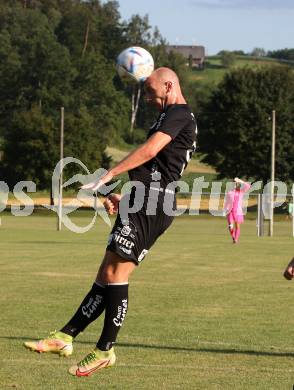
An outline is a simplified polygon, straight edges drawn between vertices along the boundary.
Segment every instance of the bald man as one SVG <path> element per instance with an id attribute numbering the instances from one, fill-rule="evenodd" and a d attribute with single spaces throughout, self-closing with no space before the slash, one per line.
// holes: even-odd
<path id="1" fill-rule="evenodd" d="M 88 376 L 101 369 L 112 366 L 115 362 L 114 344 L 127 313 L 128 305 L 128 288 L 129 278 L 134 269 L 140 264 L 151 247 L 162 233 L 170 226 L 173 220 L 173 212 L 166 214 L 163 207 L 165 201 L 170 205 L 164 209 L 174 210 L 175 206 L 175 182 L 180 178 L 196 146 L 196 133 L 197 129 L 195 119 L 182 94 L 177 75 L 169 68 L 159 68 L 153 72 L 145 82 L 145 93 L 147 103 L 155 105 L 160 113 L 156 121 L 150 129 L 145 143 L 138 147 L 114 167 L 100 181 L 87 184 L 83 188 L 95 191 L 108 182 L 124 172 L 128 172 L 131 181 L 140 182 L 145 190 L 140 200 L 136 199 L 136 189 L 132 189 L 127 202 L 130 207 L 135 204 L 140 203 L 141 207 L 129 214 L 127 221 L 123 219 L 120 205 L 124 198 L 117 194 L 111 194 L 105 202 L 105 206 L 109 214 L 119 213 L 109 238 L 109 242 L 93 286 L 82 302 L 77 311 L 68 323 L 59 332 L 53 332 L 49 338 L 37 341 L 26 342 L 25 347 L 38 352 L 53 352 L 65 356 L 71 355 L 73 351 L 72 343 L 75 337 L 104 312 L 105 316 L 103 330 L 94 350 L 78 363 L 71 367 L 68 371 L 74 376 Z"/>

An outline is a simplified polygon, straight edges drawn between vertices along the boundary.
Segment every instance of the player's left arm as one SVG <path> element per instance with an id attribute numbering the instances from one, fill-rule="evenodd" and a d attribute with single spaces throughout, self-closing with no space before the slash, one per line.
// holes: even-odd
<path id="1" fill-rule="evenodd" d="M 248 192 L 251 187 L 251 184 L 247 182 L 243 182 L 243 186 L 242 191 L 244 192 Z"/>
<path id="2" fill-rule="evenodd" d="M 95 191 L 104 184 L 105 184 L 117 176 L 141 165 L 155 157 L 172 139 L 171 135 L 158 131 L 149 137 L 145 143 L 141 145 L 131 152 L 122 160 L 111 169 L 108 172 L 108 173 L 97 182 L 93 182 L 85 185 L 80 188 L 85 189 L 90 189 Z"/>

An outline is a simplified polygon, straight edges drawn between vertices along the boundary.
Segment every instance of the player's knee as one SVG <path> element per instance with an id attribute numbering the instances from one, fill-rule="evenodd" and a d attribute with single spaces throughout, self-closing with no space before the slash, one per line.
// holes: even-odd
<path id="1" fill-rule="evenodd" d="M 105 284 L 110 283 L 114 283 L 116 280 L 116 274 L 115 270 L 111 267 L 107 266 L 100 268 L 99 274 L 98 276 L 102 283 L 103 282 Z"/>
<path id="2" fill-rule="evenodd" d="M 100 270 L 99 277 L 101 281 L 103 284 L 116 283 L 124 282 L 128 281 L 128 274 L 127 272 L 123 272 L 123 270 L 118 269 L 115 267 L 109 266 L 105 266 L 107 267 L 104 267 Z"/>

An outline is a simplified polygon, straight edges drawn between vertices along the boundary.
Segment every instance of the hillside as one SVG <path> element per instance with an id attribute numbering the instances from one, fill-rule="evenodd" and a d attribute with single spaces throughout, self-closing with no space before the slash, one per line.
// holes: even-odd
<path id="1" fill-rule="evenodd" d="M 229 70 L 239 68 L 246 67 L 250 67 L 257 68 L 262 66 L 283 65 L 287 65 L 294 66 L 294 63 L 289 61 L 281 61 L 274 59 L 266 57 L 237 56 L 234 64 L 231 68 L 227 69 L 222 66 L 220 56 L 208 56 L 205 60 L 205 65 L 203 70 L 198 70 L 194 69 L 190 71 L 190 81 L 195 82 L 199 82 L 205 84 L 216 84 L 220 82 L 224 76 Z"/>
<path id="2" fill-rule="evenodd" d="M 189 174 L 198 174 L 195 176 L 199 176 L 199 174 L 208 175 L 215 175 L 216 173 L 215 169 L 214 168 L 199 161 L 199 157 L 198 159 L 197 156 L 190 161 L 188 166 L 184 173 L 184 177 L 185 176 Z M 123 150 L 113 147 L 108 147 L 106 148 L 106 152 L 112 159 L 112 165 L 118 162 L 122 159 L 128 154 L 130 150 L 126 151 L 127 150 Z"/>

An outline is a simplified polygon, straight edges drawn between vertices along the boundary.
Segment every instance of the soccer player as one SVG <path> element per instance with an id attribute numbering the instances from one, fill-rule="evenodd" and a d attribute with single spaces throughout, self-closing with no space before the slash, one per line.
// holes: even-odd
<path id="1" fill-rule="evenodd" d="M 244 221 L 244 217 L 242 207 L 243 196 L 245 192 L 247 192 L 251 187 L 249 183 L 247 183 L 240 179 L 236 177 L 234 180 L 236 184 L 234 189 L 226 194 L 226 196 L 224 208 L 227 214 L 228 228 L 234 244 L 238 242 L 240 234 L 240 226 Z"/>
<path id="2" fill-rule="evenodd" d="M 143 201 L 143 206 L 139 211 L 129 214 L 127 226 L 119 213 L 109 238 L 109 242 L 104 257 L 93 285 L 74 315 L 65 326 L 45 339 L 37 341 L 26 342 L 25 347 L 38 352 L 53 352 L 66 356 L 71 355 L 73 351 L 72 341 L 92 322 L 105 312 L 105 318 L 102 332 L 94 350 L 69 369 L 70 374 L 78 376 L 88 376 L 102 368 L 112 366 L 115 362 L 114 344 L 127 313 L 128 305 L 128 286 L 129 278 L 134 269 L 138 266 L 157 239 L 172 223 L 173 217 L 164 212 L 164 202 L 168 199 L 175 208 L 175 191 L 166 187 L 171 183 L 179 179 L 188 162 L 196 146 L 196 133 L 197 129 L 195 119 L 182 94 L 178 78 L 174 72 L 168 68 L 159 68 L 152 73 L 145 83 L 145 93 L 147 103 L 154 104 L 160 112 L 156 121 L 150 129 L 145 143 L 138 147 L 114 167 L 103 177 L 98 181 L 81 187 L 95 191 L 108 182 L 126 171 L 132 181 L 139 181 L 144 184 L 146 191 Z M 119 194 L 111 194 L 104 204 L 110 215 L 116 213 L 123 202 Z M 135 191 L 131 190 L 130 205 L 135 202 Z"/>
<path id="3" fill-rule="evenodd" d="M 285 270 L 283 276 L 284 274 L 284 277 L 288 280 L 292 280 L 294 277 L 294 256 L 287 266 Z"/>
<path id="4" fill-rule="evenodd" d="M 293 210 L 294 206 L 293 201 L 292 203 L 289 199 L 286 204 L 284 208 L 285 208 L 287 213 L 286 216 L 286 220 L 292 219 L 293 215 Z"/>

